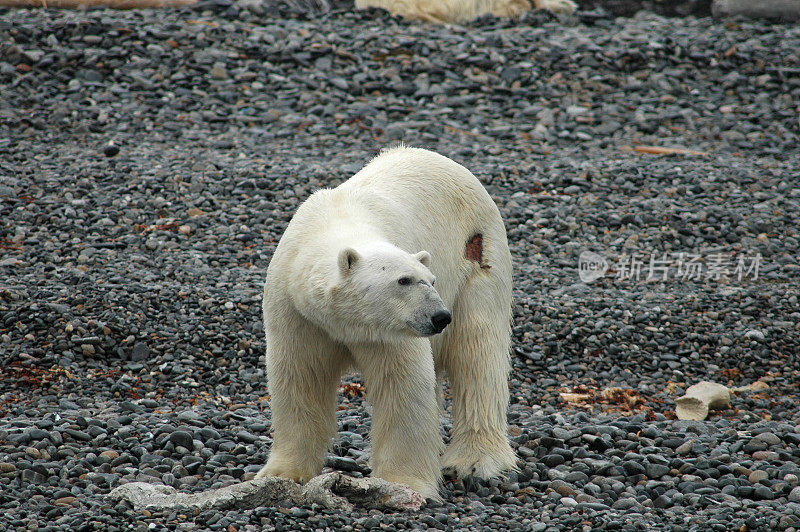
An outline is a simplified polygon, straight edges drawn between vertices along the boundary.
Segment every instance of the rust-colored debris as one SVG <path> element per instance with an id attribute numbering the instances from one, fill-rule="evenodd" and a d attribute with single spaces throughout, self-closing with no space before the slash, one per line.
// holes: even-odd
<path id="1" fill-rule="evenodd" d="M 569 389 L 562 389 L 559 394 L 560 398 L 567 404 L 583 408 L 590 408 L 595 405 L 599 405 L 605 411 L 637 412 L 650 409 L 645 405 L 649 402 L 656 402 L 655 400 L 643 398 L 636 390 L 625 388 L 612 387 L 598 391 L 582 384 Z"/>
<path id="2" fill-rule="evenodd" d="M 67 370 L 57 367 L 46 369 L 31 367 L 25 367 L 19 362 L 13 362 L 8 366 L 0 370 L 0 381 L 7 380 L 12 380 L 18 384 L 35 388 L 39 388 L 50 385 L 58 381 L 62 378 L 71 378 L 70 374 Z"/>
<path id="3" fill-rule="evenodd" d="M 17 242 L 11 240 L 5 239 L 0 239 L 0 249 L 15 250 L 21 250 L 23 249 L 22 245 Z"/>
<path id="4" fill-rule="evenodd" d="M 340 389 L 344 396 L 351 398 L 362 397 L 366 395 L 366 390 L 363 384 L 357 383 L 353 383 L 349 384 L 341 384 Z"/>

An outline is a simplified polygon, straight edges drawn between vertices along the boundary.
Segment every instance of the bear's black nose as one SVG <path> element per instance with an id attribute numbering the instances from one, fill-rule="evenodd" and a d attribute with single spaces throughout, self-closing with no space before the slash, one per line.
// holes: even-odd
<path id="1" fill-rule="evenodd" d="M 445 328 L 451 321 L 451 315 L 447 310 L 436 312 L 431 318 L 432 323 L 437 332 L 442 332 Z"/>

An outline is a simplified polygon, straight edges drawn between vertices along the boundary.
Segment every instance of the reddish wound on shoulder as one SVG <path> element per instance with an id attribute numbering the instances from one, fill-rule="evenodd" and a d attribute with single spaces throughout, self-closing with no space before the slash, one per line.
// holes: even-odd
<path id="1" fill-rule="evenodd" d="M 489 268 L 490 266 L 483 263 L 483 239 L 482 234 L 479 233 L 472 236 L 466 243 L 465 256 L 466 259 L 477 262 L 482 268 Z"/>

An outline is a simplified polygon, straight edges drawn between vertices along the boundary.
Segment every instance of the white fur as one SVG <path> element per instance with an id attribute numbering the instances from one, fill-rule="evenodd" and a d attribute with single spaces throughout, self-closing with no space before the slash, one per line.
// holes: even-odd
<path id="1" fill-rule="evenodd" d="M 532 8 L 529 0 L 356 0 L 355 4 L 358 9 L 364 9 L 370 7 L 379 7 L 387 10 L 393 15 L 399 15 L 410 19 L 428 22 L 447 23 L 464 23 L 472 20 L 479 16 L 490 13 L 499 17 L 515 17 Z M 534 0 L 535 9 L 544 9 L 557 13 L 572 13 L 578 6 L 571 0 Z"/>
<path id="2" fill-rule="evenodd" d="M 321 472 L 324 452 L 335 432 L 336 393 L 342 372 L 353 365 L 361 371 L 373 406 L 372 443 L 372 473 L 387 480 L 405 483 L 429 498 L 437 496 L 442 467 L 454 468 L 459 475 L 476 474 L 486 478 L 515 467 L 515 458 L 506 438 L 511 307 L 511 260 L 504 227 L 498 209 L 478 180 L 466 169 L 447 158 L 425 150 L 401 147 L 385 151 L 349 180 L 335 189 L 318 191 L 300 206 L 279 244 L 268 268 L 263 307 L 267 344 L 266 360 L 275 440 L 267 463 L 258 476 L 277 475 L 304 481 Z M 436 389 L 443 372 L 450 378 L 453 403 L 451 444 L 442 457 Z M 446 307 L 454 319 L 442 334 L 428 337 L 422 327 L 432 314 Z M 465 257 L 466 244 L 474 234 L 483 234 L 483 265 Z M 399 285 L 401 276 L 413 280 L 413 284 Z"/>

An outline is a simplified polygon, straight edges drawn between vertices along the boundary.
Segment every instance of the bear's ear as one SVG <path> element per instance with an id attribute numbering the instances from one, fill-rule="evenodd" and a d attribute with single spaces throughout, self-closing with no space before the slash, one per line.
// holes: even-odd
<path id="1" fill-rule="evenodd" d="M 430 263 L 431 257 L 431 255 L 426 251 L 420 251 L 414 255 L 415 258 L 425 266 L 428 267 Z"/>
<path id="2" fill-rule="evenodd" d="M 360 255 L 352 248 L 344 248 L 339 252 L 338 259 L 339 270 L 342 275 L 348 275 L 352 270 L 355 265 L 360 259 Z"/>

